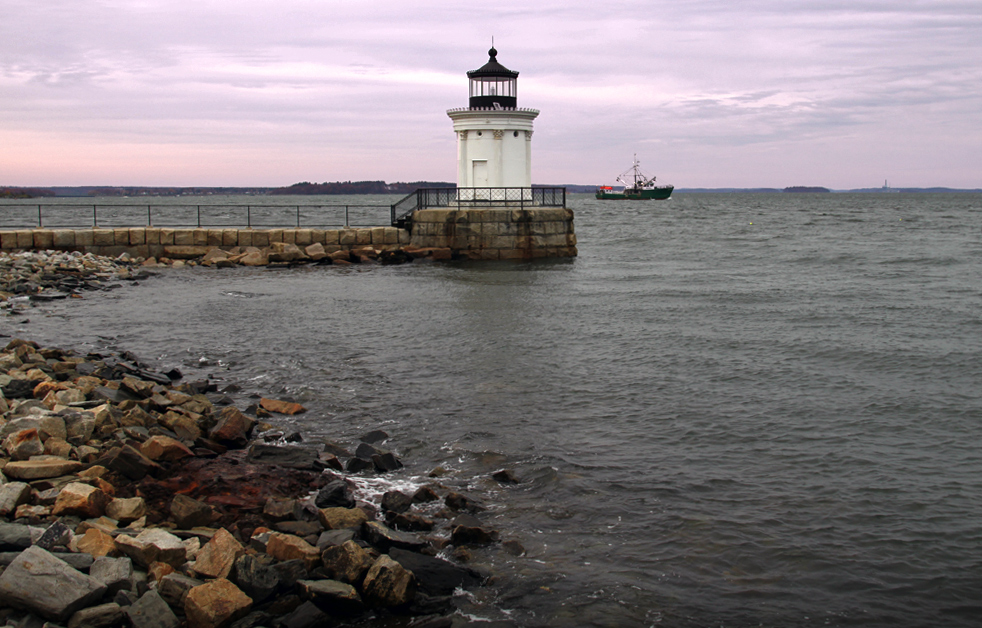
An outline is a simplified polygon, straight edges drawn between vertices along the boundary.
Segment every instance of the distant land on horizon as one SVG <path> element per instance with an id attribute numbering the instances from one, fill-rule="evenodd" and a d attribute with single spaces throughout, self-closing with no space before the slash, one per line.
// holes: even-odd
<path id="1" fill-rule="evenodd" d="M 317 195 L 408 194 L 423 187 L 451 188 L 457 186 L 450 182 L 431 182 L 427 181 L 387 183 L 383 181 L 340 181 L 319 183 L 303 182 L 284 187 L 130 186 L 52 186 L 40 187 L 0 186 L 0 199 L 18 199 L 56 197 L 106 197 L 244 195 Z M 880 188 L 832 189 L 819 186 L 791 186 L 783 189 L 762 187 L 676 188 L 674 193 L 982 193 L 982 188 L 968 189 L 940 187 L 914 188 Z M 533 184 L 533 187 L 565 187 L 568 193 L 593 193 L 597 186 L 575 184 L 555 185 Z"/>

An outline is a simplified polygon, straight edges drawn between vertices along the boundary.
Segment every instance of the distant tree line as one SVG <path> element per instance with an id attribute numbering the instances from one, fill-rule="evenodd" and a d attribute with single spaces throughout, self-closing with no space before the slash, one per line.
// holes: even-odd
<path id="1" fill-rule="evenodd" d="M 50 190 L 31 188 L 9 187 L 0 187 L 0 198 L 15 199 L 23 199 L 39 197 L 51 197 L 55 196 L 55 192 Z"/>
<path id="2" fill-rule="evenodd" d="M 344 194 L 409 194 L 418 188 L 433 187 L 456 187 L 455 183 L 441 182 L 428 182 L 424 181 L 387 183 L 383 181 L 339 181 L 319 183 L 300 182 L 287 187 L 270 189 L 269 194 L 280 195 L 321 195 Z"/>
<path id="3" fill-rule="evenodd" d="M 829 193 L 832 191 L 828 188 L 817 186 L 793 186 L 787 187 L 782 190 L 787 193 Z"/>

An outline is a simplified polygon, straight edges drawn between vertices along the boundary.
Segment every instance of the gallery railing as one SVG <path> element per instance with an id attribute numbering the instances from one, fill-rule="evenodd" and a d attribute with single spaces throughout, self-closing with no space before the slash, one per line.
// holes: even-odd
<path id="1" fill-rule="evenodd" d="M 124 227 L 217 228 L 328 228 L 381 226 L 389 223 L 390 205 L 349 204 L 341 205 L 267 205 L 139 204 L 89 204 L 62 202 L 48 204 L 0 203 L 0 229 L 59 228 L 120 228 Z"/>
<path id="2" fill-rule="evenodd" d="M 566 207 L 566 187 L 538 187 L 526 188 L 504 187 L 476 187 L 474 188 L 426 188 L 418 189 L 391 206 L 391 221 L 393 225 L 403 227 L 414 211 L 428 209 L 465 209 L 477 207 L 524 208 L 545 207 Z"/>

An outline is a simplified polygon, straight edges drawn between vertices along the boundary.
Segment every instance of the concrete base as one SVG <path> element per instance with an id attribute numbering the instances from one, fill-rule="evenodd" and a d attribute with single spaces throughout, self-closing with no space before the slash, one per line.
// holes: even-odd
<path id="1" fill-rule="evenodd" d="M 462 209 L 427 209 L 413 212 L 410 245 L 419 248 L 449 248 L 456 257 L 496 260 L 565 257 L 575 257 L 577 253 L 572 210 L 563 208 L 520 209 L 485 207 Z"/>

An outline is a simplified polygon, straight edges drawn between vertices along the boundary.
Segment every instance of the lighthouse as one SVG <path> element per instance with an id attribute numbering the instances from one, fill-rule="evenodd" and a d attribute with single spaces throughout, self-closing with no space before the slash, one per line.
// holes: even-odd
<path id="1" fill-rule="evenodd" d="M 533 121 L 539 114 L 538 110 L 517 108 L 517 84 L 518 72 L 510 70 L 497 61 L 497 50 L 491 47 L 488 62 L 478 69 L 467 72 L 469 83 L 469 107 L 449 109 L 446 114 L 451 118 L 457 138 L 458 169 L 457 186 L 462 196 L 469 195 L 473 200 L 497 196 L 489 190 L 495 188 L 528 189 L 531 194 L 531 143 L 533 132 Z M 527 196 L 521 191 L 519 198 Z"/>

